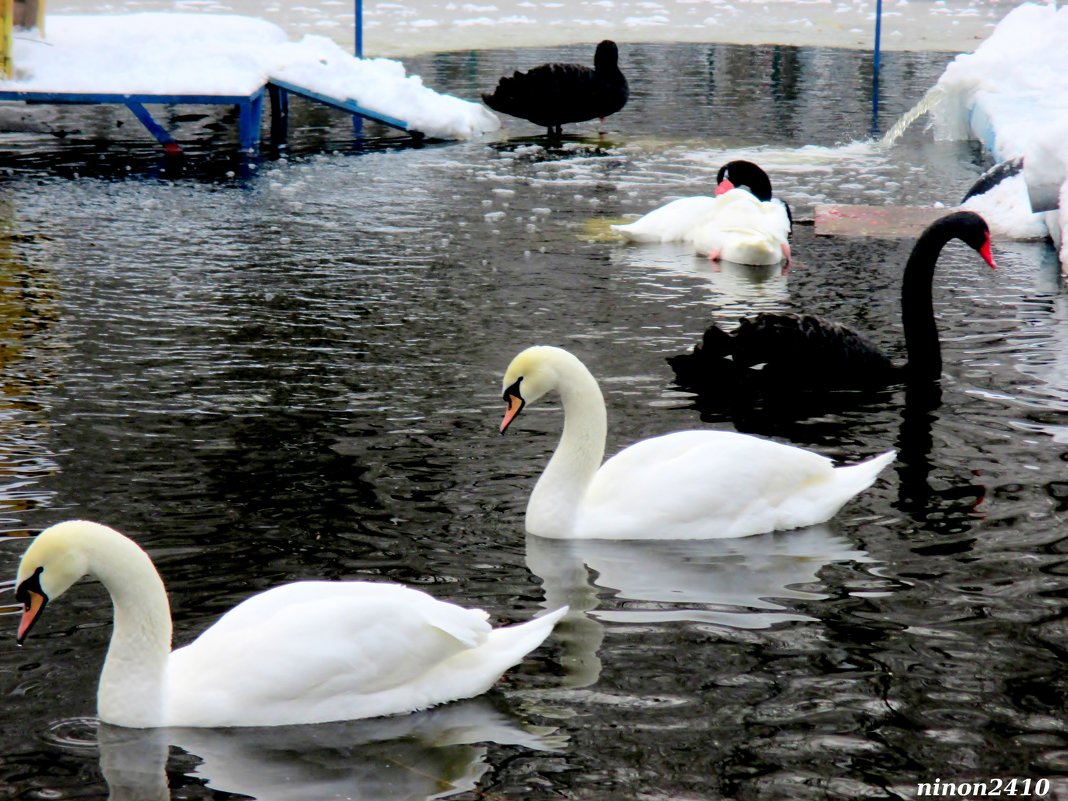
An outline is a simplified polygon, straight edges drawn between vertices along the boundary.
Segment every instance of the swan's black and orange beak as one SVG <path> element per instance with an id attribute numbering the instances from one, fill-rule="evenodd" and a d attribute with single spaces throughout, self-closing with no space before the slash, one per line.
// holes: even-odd
<path id="1" fill-rule="evenodd" d="M 17 634 L 17 645 L 22 646 L 29 631 L 40 616 L 48 602 L 47 596 L 43 591 L 40 584 L 40 576 L 43 568 L 38 568 L 32 576 L 24 580 L 18 587 L 16 591 L 16 600 L 23 605 L 23 611 Z"/>
<path id="2" fill-rule="evenodd" d="M 715 192 L 715 196 L 719 196 L 736 187 L 730 180 L 725 178 L 717 186 Z"/>
<path id="3" fill-rule="evenodd" d="M 988 263 L 991 268 L 996 270 L 997 266 L 993 258 L 991 248 L 991 238 L 989 234 L 987 234 L 985 242 L 978 250 L 979 255 Z"/>
<path id="4" fill-rule="evenodd" d="M 503 434 L 514 419 L 522 410 L 525 405 L 525 402 L 521 395 L 519 386 L 522 378 L 520 378 L 505 390 L 503 397 L 507 405 L 505 415 L 500 425 L 500 433 Z"/>

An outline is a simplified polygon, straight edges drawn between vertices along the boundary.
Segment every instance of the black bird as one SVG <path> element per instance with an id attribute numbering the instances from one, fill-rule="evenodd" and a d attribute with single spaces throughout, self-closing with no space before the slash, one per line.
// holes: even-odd
<path id="1" fill-rule="evenodd" d="M 997 164 L 985 171 L 967 192 L 961 200 L 962 205 L 971 198 L 984 194 L 1002 182 L 1021 173 L 1023 169 L 1023 157 L 1018 157 Z"/>
<path id="2" fill-rule="evenodd" d="M 919 237 L 908 260 L 902 281 L 901 308 L 908 362 L 898 367 L 871 341 L 845 325 L 807 314 L 765 313 L 741 320 L 737 328 L 729 332 L 712 325 L 691 353 L 668 358 L 680 386 L 696 391 L 730 391 L 727 382 L 743 382 L 747 388 L 789 388 L 810 390 L 877 389 L 896 382 L 937 381 L 941 377 L 942 362 L 939 338 L 933 311 L 932 285 L 935 266 L 941 250 L 951 239 L 960 239 L 978 252 L 992 268 L 996 267 L 991 254 L 989 229 L 982 217 L 972 212 L 955 212 L 936 220 Z"/>
<path id="3" fill-rule="evenodd" d="M 613 41 L 606 40 L 597 44 L 593 69 L 579 64 L 548 63 L 524 72 L 516 71 L 512 77 L 502 77 L 493 93 L 482 95 L 484 102 L 495 111 L 524 119 L 547 128 L 549 136 L 559 138 L 562 124 L 607 117 L 623 108 L 629 97 L 628 83 L 618 65 L 618 47 Z"/>

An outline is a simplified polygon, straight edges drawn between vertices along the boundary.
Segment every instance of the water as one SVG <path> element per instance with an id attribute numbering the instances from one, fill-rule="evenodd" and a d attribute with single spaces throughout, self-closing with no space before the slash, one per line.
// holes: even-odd
<path id="1" fill-rule="evenodd" d="M 810 310 L 854 325 L 901 356 L 897 292 L 909 242 L 822 237 L 798 224 L 788 275 L 718 273 L 674 248 L 627 248 L 604 238 L 605 221 L 645 211 L 669 197 L 707 191 L 721 162 L 744 153 L 763 163 L 802 221 L 816 202 L 954 203 L 987 164 L 973 145 L 932 144 L 916 125 L 891 148 L 869 143 L 868 55 L 836 50 L 659 45 L 625 49 L 635 96 L 624 112 L 547 152 L 533 127 L 510 123 L 515 140 L 410 148 L 386 134 L 352 148 L 347 120 L 300 105 L 289 158 L 248 164 L 207 150 L 232 140 L 232 127 L 198 119 L 205 140 L 181 173 L 160 162 L 152 144 L 98 109 L 35 119 L 69 132 L 5 134 L 0 179 L 0 356 L 2 451 L 0 575 L 13 577 L 27 534 L 70 516 L 102 520 L 132 535 L 149 550 L 170 590 L 179 644 L 247 595 L 292 579 L 355 578 L 401 581 L 514 622 L 567 599 L 575 610 L 549 641 L 482 699 L 407 718 L 280 730 L 132 733 L 93 724 L 95 684 L 110 631 L 110 604 L 98 585 L 83 581 L 49 608 L 27 644 L 0 648 L 0 799 L 107 798 L 201 798 L 651 798 L 700 799 L 913 798 L 917 781 L 1050 778 L 1054 797 L 1068 797 L 1063 660 L 1068 373 L 1063 356 L 1068 314 L 1052 250 L 1042 243 L 995 243 L 996 274 L 960 244 L 947 248 L 935 280 L 947 375 L 939 399 L 893 392 L 830 409 L 789 402 L 745 410 L 706 405 L 675 389 L 664 357 L 690 348 L 707 324 L 762 309 Z M 609 452 L 636 439 L 686 427 L 734 428 L 783 439 L 850 462 L 896 446 L 902 454 L 894 469 L 826 526 L 723 543 L 555 543 L 524 536 L 521 512 L 562 424 L 556 404 L 539 404 L 501 438 L 500 374 L 516 351 L 538 341 L 572 348 L 600 379 L 609 407 Z M 947 54 L 888 54 L 879 117 L 885 127 L 918 100 L 944 67 Z M 437 85 L 469 97 L 507 70 L 511 52 L 430 55 L 412 64 Z M 581 58 L 583 47 L 534 52 L 531 58 Z M 13 602 L 10 581 L 0 586 L 0 611 Z"/>

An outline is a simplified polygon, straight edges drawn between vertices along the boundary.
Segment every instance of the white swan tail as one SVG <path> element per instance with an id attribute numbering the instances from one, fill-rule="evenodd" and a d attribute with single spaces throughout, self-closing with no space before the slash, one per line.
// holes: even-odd
<path id="1" fill-rule="evenodd" d="M 564 617 L 569 610 L 568 605 L 525 622 L 492 630 L 487 641 L 479 650 L 491 649 L 494 661 L 500 664 L 507 662 L 501 669 L 503 671 L 519 663 L 526 654 L 538 647 L 547 639 L 558 621 Z"/>
<path id="2" fill-rule="evenodd" d="M 871 486 L 882 471 L 896 459 L 897 451 L 891 450 L 860 463 L 853 465 L 835 468 L 834 475 L 839 489 L 837 505 L 829 517 L 844 505 L 848 500 Z"/>
<path id="3" fill-rule="evenodd" d="M 565 606 L 525 622 L 492 630 L 481 646 L 460 653 L 442 663 L 427 675 L 427 684 L 433 686 L 443 681 L 448 682 L 452 689 L 449 694 L 453 700 L 476 696 L 489 689 L 505 671 L 517 664 L 529 653 L 538 647 L 548 638 L 556 624 L 568 611 L 569 607 Z"/>

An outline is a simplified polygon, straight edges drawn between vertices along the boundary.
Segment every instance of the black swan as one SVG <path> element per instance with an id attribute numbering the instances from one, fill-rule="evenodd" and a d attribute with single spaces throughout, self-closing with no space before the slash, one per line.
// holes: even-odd
<path id="1" fill-rule="evenodd" d="M 737 328 L 729 332 L 712 325 L 691 353 L 668 358 L 680 386 L 700 392 L 717 389 L 723 392 L 725 380 L 744 381 L 748 387 L 784 387 L 819 390 L 842 389 L 876 389 L 901 381 L 938 381 L 943 364 L 933 308 L 932 287 L 934 269 L 941 250 L 951 239 L 960 239 L 975 250 L 992 268 L 996 267 L 990 251 L 990 232 L 983 218 L 972 212 L 962 211 L 946 215 L 930 225 L 917 240 L 905 268 L 901 293 L 902 321 L 905 334 L 907 363 L 898 367 L 868 339 L 847 326 L 809 314 L 763 313 L 742 320 Z"/>
<path id="2" fill-rule="evenodd" d="M 512 77 L 502 77 L 493 93 L 482 95 L 483 101 L 495 111 L 524 119 L 548 129 L 549 137 L 560 137 L 562 124 L 607 117 L 623 108 L 629 97 L 628 83 L 618 65 L 618 47 L 613 41 L 605 40 L 597 44 L 593 68 L 578 64 L 548 63 L 524 72 L 516 71 Z"/>

